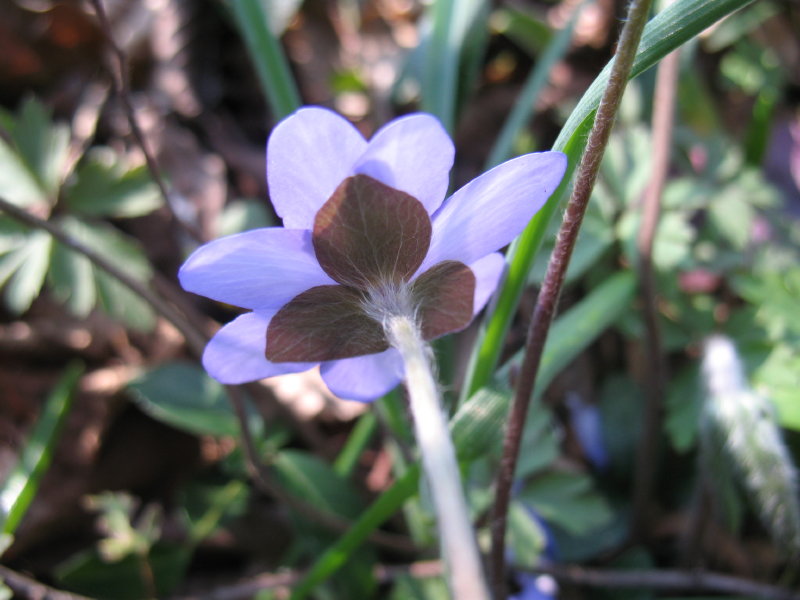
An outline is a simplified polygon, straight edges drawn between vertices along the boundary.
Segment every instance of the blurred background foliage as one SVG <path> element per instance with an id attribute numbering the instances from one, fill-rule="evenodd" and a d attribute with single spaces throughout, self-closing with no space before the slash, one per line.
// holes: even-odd
<path id="1" fill-rule="evenodd" d="M 703 569 L 799 589 L 800 516 L 794 467 L 800 452 L 800 10 L 790 0 L 681 0 L 654 19 L 643 41 L 639 73 L 683 40 L 671 158 L 654 247 L 658 317 L 668 372 L 660 445 L 651 465 L 658 477 L 643 536 L 630 538 L 631 505 L 647 381 L 643 317 L 637 269 L 642 198 L 652 174 L 654 69 L 643 72 L 628 88 L 569 271 L 559 316 L 548 341 L 525 434 L 510 517 L 510 552 L 517 598 L 667 598 L 647 584 L 632 590 L 592 590 L 564 574 L 534 575 L 531 570 L 576 563 L 608 570 Z M 423 109 L 440 117 L 458 147 L 452 188 L 511 156 L 556 146 L 579 159 L 592 108 L 588 87 L 611 57 L 625 3 L 609 0 L 332 0 L 104 2 L 111 28 L 104 31 L 89 2 L 9 0 L 0 5 L 0 198 L 54 225 L 172 303 L 206 336 L 235 315 L 232 308 L 187 295 L 177 287 L 174 273 L 198 241 L 277 223 L 265 186 L 265 141 L 273 124 L 302 104 L 328 105 L 351 119 L 366 136 L 397 114 Z M 157 597 L 288 598 L 377 598 L 437 600 L 448 597 L 435 562 L 437 551 L 429 499 L 420 477 L 400 389 L 369 407 L 332 398 L 314 372 L 279 378 L 231 392 L 206 376 L 177 330 L 138 295 L 77 251 L 3 212 L 0 216 L 0 523 L 1 597 L 32 597 L 34 588 L 19 573 L 76 594 L 119 600 Z M 494 313 L 501 336 L 476 326 L 437 347 L 445 391 L 452 402 L 452 427 L 481 541 L 488 541 L 487 518 L 507 407 L 530 315 L 558 226 L 558 203 L 566 187 L 537 221 L 533 242 L 517 246 L 511 260 L 521 274 L 516 292 L 508 285 Z M 732 340 L 742 361 L 744 386 L 734 397 L 709 390 L 700 366 L 705 338 L 717 332 Z M 164 198 L 131 131 L 125 103 L 131 102 L 145 142 L 166 182 Z M 127 57 L 130 93 L 119 96 L 108 34 Z M 239 415 L 228 400 L 232 392 L 242 401 Z M 680 598 L 708 596 L 689 587 Z M 252 444 L 240 444 L 242 423 Z"/>

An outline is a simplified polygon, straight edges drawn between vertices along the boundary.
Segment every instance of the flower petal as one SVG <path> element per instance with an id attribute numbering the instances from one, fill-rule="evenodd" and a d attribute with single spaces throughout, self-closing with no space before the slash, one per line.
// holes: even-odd
<path id="1" fill-rule="evenodd" d="M 276 211 L 287 228 L 311 229 L 316 212 L 346 177 L 352 174 L 354 165 L 367 147 L 367 142 L 347 120 L 332 111 L 319 107 L 307 107 L 297 111 L 279 123 L 270 135 L 267 148 L 267 179 L 270 197 Z"/>
<path id="2" fill-rule="evenodd" d="M 313 367 L 318 363 L 272 363 L 265 358 L 266 333 L 272 314 L 251 312 L 241 315 L 220 329 L 207 345 L 202 358 L 203 366 L 212 377 L 225 384 L 238 384 L 283 374 L 301 372 Z"/>
<path id="3" fill-rule="evenodd" d="M 476 280 L 473 308 L 473 314 L 476 315 L 483 309 L 496 290 L 503 274 L 506 265 L 505 258 L 501 253 L 492 253 L 470 264 L 469 267 L 474 273 Z"/>
<path id="4" fill-rule="evenodd" d="M 431 214 L 441 205 L 449 185 L 449 174 L 454 158 L 454 146 L 449 136 L 439 121 L 430 114 L 412 114 L 392 121 L 383 127 L 372 137 L 366 150 L 355 166 L 354 173 L 366 174 L 386 184 L 409 194 L 419 200 Z"/>
<path id="5" fill-rule="evenodd" d="M 304 291 L 312 287 L 335 283 L 322 270 L 314 254 L 310 231 L 275 228 L 262 228 L 218 239 L 200 247 L 188 258 L 179 271 L 179 279 L 185 290 L 219 301 L 250 309 L 279 308 Z"/>
<path id="6" fill-rule="evenodd" d="M 461 188 L 446 201 L 433 217 L 433 236 L 428 255 L 419 270 L 423 271 L 428 267 L 444 260 L 456 260 L 469 264 L 505 246 L 521 233 L 532 217 L 542 206 L 560 183 L 566 168 L 566 156 L 558 152 L 544 152 L 524 155 L 499 165 Z"/>
<path id="7" fill-rule="evenodd" d="M 390 348 L 384 352 L 322 363 L 320 371 L 323 379 L 332 393 L 343 399 L 362 401 L 372 401 L 391 391 L 402 380 L 404 371 L 401 356 L 397 350 Z"/>

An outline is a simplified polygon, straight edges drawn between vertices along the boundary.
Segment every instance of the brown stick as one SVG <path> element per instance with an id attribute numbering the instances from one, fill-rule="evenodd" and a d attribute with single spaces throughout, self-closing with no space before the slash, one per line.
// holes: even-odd
<path id="1" fill-rule="evenodd" d="M 653 166 L 650 184 L 645 194 L 642 216 L 642 223 L 637 240 L 639 262 L 640 292 L 643 302 L 643 314 L 645 327 L 646 371 L 644 416 L 634 471 L 634 488 L 631 530 L 633 539 L 641 539 L 644 534 L 648 510 L 656 479 L 656 469 L 667 375 L 666 363 L 662 347 L 658 321 L 657 290 L 653 261 L 653 245 L 661 210 L 661 199 L 670 163 L 677 83 L 679 68 L 679 53 L 675 51 L 664 58 L 658 66 L 652 123 L 653 133 Z"/>
<path id="2" fill-rule="evenodd" d="M 649 10 L 650 0 L 633 0 L 630 6 L 627 20 L 623 28 L 607 86 L 601 100 L 578 173 L 573 193 L 567 205 L 555 247 L 550 259 L 530 325 L 521 370 L 508 420 L 500 468 L 497 479 L 491 526 L 492 538 L 491 567 L 495 600 L 505 599 L 505 538 L 511 489 L 527 413 L 547 334 L 553 319 L 568 265 L 599 168 L 625 88 Z"/>
<path id="3" fill-rule="evenodd" d="M 769 600 L 800 600 L 800 594 L 781 587 L 714 572 L 683 570 L 609 570 L 586 568 L 575 565 L 549 565 L 531 569 L 515 566 L 519 571 L 548 575 L 565 584 L 592 588 L 666 590 L 674 592 L 723 593 L 763 598 Z M 213 589 L 206 593 L 183 596 L 176 600 L 237 600 L 251 597 L 260 591 L 291 586 L 303 578 L 301 570 L 275 574 L 267 573 L 242 581 Z M 402 574 L 421 579 L 442 576 L 443 568 L 441 561 L 422 561 L 404 565 L 376 566 L 373 573 L 380 583 L 392 582 Z"/>
<path id="4" fill-rule="evenodd" d="M 174 222 L 196 241 L 200 242 L 204 241 L 199 231 L 189 224 L 181 220 L 175 212 L 164 180 L 153 154 L 148 148 L 145 137 L 138 123 L 131 99 L 131 92 L 128 77 L 128 61 L 125 53 L 115 40 L 112 33 L 112 27 L 101 0 L 91 0 L 91 2 L 113 57 L 111 64 L 112 80 L 115 92 L 122 102 L 132 135 L 144 156 L 147 167 L 163 199 L 165 208 Z"/>

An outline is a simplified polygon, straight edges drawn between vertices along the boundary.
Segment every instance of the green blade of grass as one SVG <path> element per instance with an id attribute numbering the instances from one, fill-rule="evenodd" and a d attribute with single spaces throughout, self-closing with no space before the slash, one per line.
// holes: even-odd
<path id="1" fill-rule="evenodd" d="M 531 269 L 537 252 L 542 243 L 550 221 L 562 199 L 567 193 L 571 176 L 582 155 L 587 134 L 593 122 L 587 119 L 571 139 L 564 150 L 568 158 L 568 166 L 562 182 L 552 196 L 510 248 L 507 257 L 508 268 L 504 284 L 496 296 L 491 313 L 484 319 L 471 355 L 461 393 L 460 403 L 463 403 L 479 389 L 486 386 L 491 379 L 501 353 L 506 335 Z"/>
<path id="2" fill-rule="evenodd" d="M 556 320 L 542 359 L 542 389 L 567 364 L 594 341 L 629 306 L 635 291 L 635 280 L 632 272 L 623 272 L 614 275 L 597 287 L 585 298 Z M 416 493 L 419 476 L 419 464 L 415 463 L 363 513 L 347 533 L 324 553 L 294 590 L 292 600 L 301 600 L 316 586 L 329 577 L 347 561 L 348 557 L 367 537 L 371 532 L 399 510 L 406 501 Z M 451 421 L 451 430 L 460 461 L 467 463 L 486 454 L 500 440 L 511 396 L 503 382 L 507 366 L 495 386 L 483 388 L 461 407 Z"/>
<path id="3" fill-rule="evenodd" d="M 436 0 L 429 9 L 432 19 L 432 29 L 427 41 L 422 91 L 422 109 L 437 116 L 447 130 L 452 133 L 454 127 L 462 49 L 473 21 L 484 7 L 486 0 Z"/>
<path id="4" fill-rule="evenodd" d="M 51 462 L 59 437 L 60 432 L 71 407 L 75 389 L 79 379 L 84 369 L 82 365 L 74 364 L 69 366 L 49 395 L 36 425 L 20 454 L 18 462 L 0 488 L 0 532 L 4 535 L 13 535 L 38 491 L 41 481 Z"/>
<path id="5" fill-rule="evenodd" d="M 420 473 L 419 466 L 415 465 L 408 470 L 403 477 L 395 481 L 393 485 L 379 496 L 362 514 L 349 530 L 321 555 L 305 576 L 293 589 L 291 600 L 302 600 L 318 585 L 324 581 L 345 564 L 349 558 L 372 532 L 397 512 L 404 502 L 416 492 Z"/>
<path id="6" fill-rule="evenodd" d="M 461 402 L 489 382 L 499 359 L 503 343 L 537 253 L 550 220 L 570 187 L 563 183 L 510 248 L 507 259 L 509 265 L 507 278 L 496 299 L 495 308 L 482 327 L 474 348 L 462 390 Z M 654 65 L 667 54 L 722 18 L 748 4 L 754 0 L 678 0 L 649 22 L 645 29 L 631 73 L 631 78 L 636 77 Z M 583 153 L 585 138 L 593 123 L 594 115 L 611 69 L 610 62 L 591 85 L 569 117 L 554 145 L 554 149 L 566 152 L 570 165 L 563 180 L 568 182 Z"/>
<path id="7" fill-rule="evenodd" d="M 377 429 L 377 418 L 374 410 L 369 410 L 362 415 L 349 435 L 346 443 L 344 447 L 337 457 L 333 465 L 334 472 L 343 477 L 349 477 L 352 473 L 361 455 L 366 447 L 369 443 Z"/>
<path id="8" fill-rule="evenodd" d="M 263 2 L 259 0 L 234 0 L 228 3 L 235 22 L 243 37 L 256 70 L 266 98 L 276 119 L 280 119 L 295 111 L 300 105 L 300 96 L 278 37 L 269 28 L 269 18 Z"/>
<path id="9" fill-rule="evenodd" d="M 505 123 L 493 146 L 485 165 L 486 171 L 512 157 L 512 148 L 518 132 L 524 128 L 536 105 L 539 94 L 547 82 L 553 66 L 563 58 L 568 49 L 576 23 L 584 7 L 588 5 L 592 0 L 584 0 L 573 12 L 568 22 L 561 31 L 557 33 L 549 43 L 529 75 L 515 103 L 512 111 Z"/>

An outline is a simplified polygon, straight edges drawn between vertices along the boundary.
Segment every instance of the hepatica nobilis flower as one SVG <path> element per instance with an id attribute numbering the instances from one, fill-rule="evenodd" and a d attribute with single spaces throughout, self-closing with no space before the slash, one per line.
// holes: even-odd
<path id="1" fill-rule="evenodd" d="M 178 276 L 185 290 L 251 310 L 220 329 L 205 349 L 203 364 L 211 376 L 224 383 L 238 383 L 320 367 L 321 376 L 333 394 L 346 399 L 373 400 L 395 387 L 403 377 L 403 362 L 384 332 L 385 321 L 395 316 L 413 317 L 426 341 L 465 328 L 495 292 L 505 261 L 498 251 L 517 236 L 558 185 L 566 167 L 565 155 L 554 152 L 528 154 L 504 163 L 467 184 L 445 200 L 454 153 L 453 144 L 439 122 L 428 114 L 414 114 L 391 121 L 367 141 L 348 121 L 327 109 L 312 107 L 300 109 L 275 127 L 267 147 L 267 181 L 272 202 L 285 227 L 261 228 L 216 240 L 198 248 L 183 265 Z"/>

